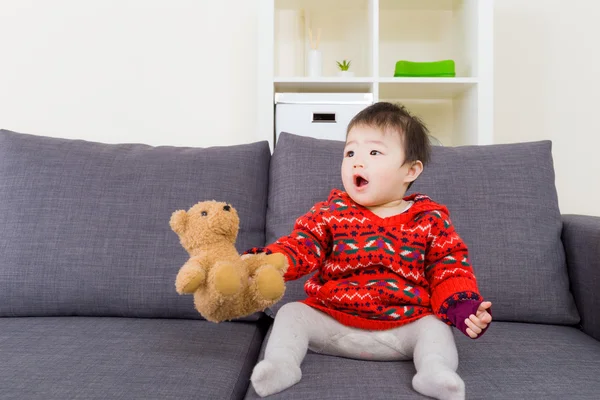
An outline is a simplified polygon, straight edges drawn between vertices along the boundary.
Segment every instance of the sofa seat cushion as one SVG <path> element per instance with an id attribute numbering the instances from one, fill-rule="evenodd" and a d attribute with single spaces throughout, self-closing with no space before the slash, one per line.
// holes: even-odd
<path id="1" fill-rule="evenodd" d="M 227 201 L 236 208 L 240 216 L 240 230 L 236 244 L 240 250 L 263 244 L 270 151 L 266 142 L 223 147 L 199 148 L 163 146 L 154 147 L 142 144 L 108 144 L 29 135 L 0 130 L 0 316 L 94 316 L 199 318 L 191 296 L 178 296 L 174 283 L 177 272 L 189 257 L 169 225 L 171 214 L 178 209 L 187 209 L 199 201 L 209 200 Z"/>
<path id="2" fill-rule="evenodd" d="M 577 324 L 579 317 L 569 286 L 564 249 L 561 241 L 562 221 L 558 205 L 550 141 L 481 146 L 445 147 L 433 146 L 431 162 L 408 192 L 420 192 L 447 206 L 454 226 L 469 248 L 470 260 L 477 277 L 480 291 L 484 298 L 493 302 L 493 313 L 496 320 L 558 324 Z M 344 142 L 309 138 L 282 132 L 275 148 L 271 162 L 267 222 L 267 243 L 272 243 L 280 237 L 290 233 L 296 219 L 308 211 L 315 202 L 326 200 L 332 188 L 343 189 L 340 174 Z M 303 286 L 306 278 L 287 283 L 286 297 L 272 308 L 275 312 L 287 302 L 306 298 Z"/>
<path id="3" fill-rule="evenodd" d="M 597 376 L 600 369 L 600 342 L 572 327 L 551 325 L 501 322 L 494 322 L 493 327 L 477 340 L 472 340 L 454 329 L 459 355 L 459 374 L 466 384 L 466 399 L 588 399 L 597 398 L 600 391 L 600 381 Z M 352 400 L 422 399 L 428 398 L 414 391 L 411 382 L 416 371 L 412 361 L 378 362 L 355 360 L 318 354 L 309 351 L 302 365 L 302 380 L 294 386 L 269 398 L 273 400 L 302 400 L 312 398 Z M 259 399 L 251 384 L 246 399 Z M 264 345 L 259 358 L 263 358 Z"/>
<path id="4" fill-rule="evenodd" d="M 203 320 L 110 318 L 98 317 L 30 317 L 26 318 L 0 318 L 0 386 L 3 399 L 72 399 L 76 398 L 95 399 L 230 399 L 242 398 L 246 391 L 251 370 L 256 361 L 266 329 L 262 323 L 238 322 L 215 324 Z"/>

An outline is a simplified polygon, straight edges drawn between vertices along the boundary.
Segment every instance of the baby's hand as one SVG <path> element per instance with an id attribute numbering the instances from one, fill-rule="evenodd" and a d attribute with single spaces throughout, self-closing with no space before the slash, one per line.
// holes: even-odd
<path id="1" fill-rule="evenodd" d="M 249 253 L 241 255 L 241 260 L 250 259 L 248 258 L 254 257 L 258 255 L 262 255 L 265 253 L 258 253 L 254 254 Z"/>
<path id="2" fill-rule="evenodd" d="M 491 307 L 492 303 L 488 301 L 483 301 L 479 306 L 476 312 L 476 315 L 472 314 L 464 321 L 467 326 L 466 333 L 473 339 L 477 338 L 480 333 L 485 329 L 492 320 L 492 315 L 486 310 Z"/>

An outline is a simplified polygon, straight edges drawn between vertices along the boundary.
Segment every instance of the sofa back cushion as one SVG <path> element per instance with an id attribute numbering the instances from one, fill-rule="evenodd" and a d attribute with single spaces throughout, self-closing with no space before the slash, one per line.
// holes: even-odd
<path id="1" fill-rule="evenodd" d="M 469 247 L 471 259 L 482 295 L 493 303 L 494 318 L 500 320 L 573 324 L 579 319 L 570 290 L 563 247 L 560 237 L 562 227 L 555 186 L 550 141 L 482 146 L 448 147 L 433 147 L 432 161 L 408 192 L 418 192 L 426 194 L 449 208 L 451 219 L 460 235 Z M 325 200 L 333 187 L 343 189 L 340 173 L 344 142 L 321 140 L 283 133 L 276 146 L 271 163 L 267 225 L 267 244 L 290 232 L 297 217 L 307 212 L 314 203 Z M 306 298 L 303 287 L 306 278 L 287 283 L 286 296 L 273 310 L 288 302 Z"/>
<path id="2" fill-rule="evenodd" d="M 201 200 L 227 201 L 236 208 L 241 220 L 237 246 L 239 251 L 264 243 L 266 204 L 270 152 L 267 142 L 214 148 L 155 147 L 139 144 L 105 144 L 28 135 L 2 130 L 0 134 L 0 316 L 92 315 L 99 316 L 200 318 L 193 305 L 193 296 L 178 296 L 174 284 L 176 274 L 188 257 L 169 225 L 170 215 L 177 209 L 187 209 Z"/>

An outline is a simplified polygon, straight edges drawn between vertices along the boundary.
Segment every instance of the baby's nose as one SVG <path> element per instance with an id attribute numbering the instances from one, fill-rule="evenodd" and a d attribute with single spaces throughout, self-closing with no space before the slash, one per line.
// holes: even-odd
<path id="1" fill-rule="evenodd" d="M 359 168 L 357 167 L 364 168 L 363 164 L 358 163 L 356 164 L 355 164 L 353 168 Z"/>

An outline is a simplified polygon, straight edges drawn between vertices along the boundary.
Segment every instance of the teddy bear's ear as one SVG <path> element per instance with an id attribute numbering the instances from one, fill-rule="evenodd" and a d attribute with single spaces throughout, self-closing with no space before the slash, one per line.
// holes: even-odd
<path id="1" fill-rule="evenodd" d="M 187 224 L 188 216 L 187 212 L 184 210 L 176 210 L 172 215 L 170 219 L 170 225 L 173 231 L 178 234 L 182 234 L 185 230 Z"/>

